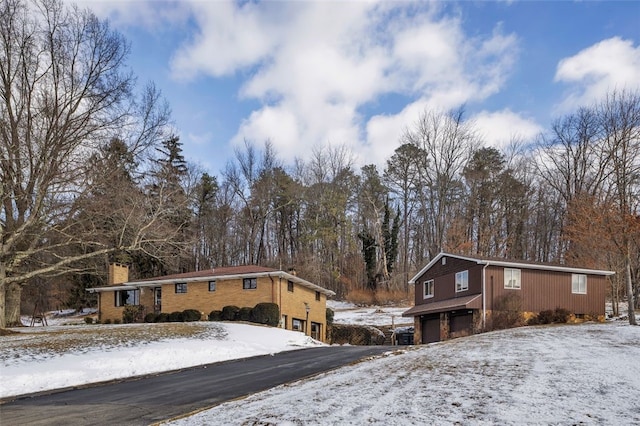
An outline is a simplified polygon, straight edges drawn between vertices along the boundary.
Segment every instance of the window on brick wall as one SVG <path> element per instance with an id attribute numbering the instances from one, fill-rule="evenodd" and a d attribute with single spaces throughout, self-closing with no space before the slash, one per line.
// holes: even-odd
<path id="1" fill-rule="evenodd" d="M 243 281 L 243 289 L 257 289 L 257 278 L 244 278 Z"/>
<path id="2" fill-rule="evenodd" d="M 287 288 L 289 292 L 293 292 L 294 290 L 294 285 L 293 281 L 289 281 L 291 280 L 287 281 Z"/>
<path id="3" fill-rule="evenodd" d="M 216 281 L 214 280 L 210 281 L 209 281 L 208 285 L 210 293 L 211 292 L 216 291 Z"/>
<path id="4" fill-rule="evenodd" d="M 317 291 L 315 293 L 315 299 L 316 301 L 320 301 L 321 299 L 320 293 L 321 292 Z"/>
<path id="5" fill-rule="evenodd" d="M 120 291 L 115 291 L 115 306 L 119 307 L 120 306 L 135 305 L 135 306 L 139 305 L 139 290 L 124 290 Z"/>
<path id="6" fill-rule="evenodd" d="M 175 286 L 175 293 L 187 293 L 187 283 L 176 283 Z"/>

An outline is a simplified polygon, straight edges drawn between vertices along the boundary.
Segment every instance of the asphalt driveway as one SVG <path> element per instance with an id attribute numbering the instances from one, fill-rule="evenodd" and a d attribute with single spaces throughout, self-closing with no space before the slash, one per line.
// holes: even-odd
<path id="1" fill-rule="evenodd" d="M 378 355 L 394 349 L 393 347 L 375 346 L 329 346 L 287 352 L 195 367 L 161 374 L 78 389 L 55 391 L 42 395 L 23 397 L 0 405 L 0 422 L 3 426 L 16 425 L 98 425 L 107 424 L 130 425 L 147 425 L 199 410 L 270 388 L 346 365 L 372 355 Z"/>

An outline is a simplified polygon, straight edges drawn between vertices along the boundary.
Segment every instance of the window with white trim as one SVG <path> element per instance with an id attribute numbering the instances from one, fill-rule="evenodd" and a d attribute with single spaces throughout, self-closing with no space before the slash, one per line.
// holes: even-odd
<path id="1" fill-rule="evenodd" d="M 587 276 L 584 274 L 572 274 L 572 293 L 577 294 L 587 294 Z"/>
<path id="2" fill-rule="evenodd" d="M 424 286 L 423 297 L 425 299 L 434 297 L 434 282 L 433 280 L 429 280 L 424 282 Z"/>
<path id="3" fill-rule="evenodd" d="M 504 271 L 504 289 L 521 289 L 521 269 L 505 268 Z"/>
<path id="4" fill-rule="evenodd" d="M 134 290 L 127 290 L 115 291 L 115 306 L 118 307 L 130 305 L 135 306 L 139 305 L 139 299 L 140 291 L 136 289 Z"/>
<path id="5" fill-rule="evenodd" d="M 468 290 L 468 270 L 467 270 L 456 273 L 455 277 L 456 287 L 456 292 L 460 292 Z"/>

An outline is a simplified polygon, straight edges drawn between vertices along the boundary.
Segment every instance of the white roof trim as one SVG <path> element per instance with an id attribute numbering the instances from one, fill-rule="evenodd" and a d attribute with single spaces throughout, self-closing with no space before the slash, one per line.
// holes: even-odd
<path id="1" fill-rule="evenodd" d="M 206 276 L 185 278 L 159 279 L 140 281 L 127 282 L 119 286 L 98 287 L 89 289 L 90 292 L 99 292 L 123 290 L 135 289 L 140 288 L 153 287 L 164 284 L 199 282 L 214 281 L 219 281 L 244 278 L 257 278 L 268 277 L 283 278 L 292 281 L 310 289 L 314 290 L 329 296 L 334 296 L 336 293 L 332 291 L 295 276 L 282 271 L 276 271 L 274 272 L 262 272 L 226 275 L 210 275 Z"/>
<path id="2" fill-rule="evenodd" d="M 572 273 L 578 273 L 592 275 L 601 275 L 608 276 L 616 274 L 612 271 L 600 270 L 553 265 L 521 263 L 517 262 L 493 260 L 471 258 L 465 256 L 452 254 L 444 252 L 441 252 L 433 259 L 412 278 L 408 283 L 411 284 L 415 284 L 417 279 L 438 262 L 443 257 L 450 257 L 468 261 L 483 265 L 492 266 L 490 265 L 496 266 L 511 267 L 521 269 L 528 269 L 552 271 Z"/>

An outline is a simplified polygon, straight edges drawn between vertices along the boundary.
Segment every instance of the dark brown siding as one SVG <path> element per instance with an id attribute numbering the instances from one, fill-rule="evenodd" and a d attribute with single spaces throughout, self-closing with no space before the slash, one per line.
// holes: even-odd
<path id="1" fill-rule="evenodd" d="M 486 271 L 487 310 L 493 310 L 497 299 L 507 294 L 518 294 L 522 301 L 522 310 L 526 312 L 539 312 L 543 310 L 552 310 L 559 307 L 566 309 L 575 314 L 591 314 L 604 315 L 605 307 L 606 277 L 595 275 L 587 275 L 587 294 L 572 294 L 571 289 L 572 273 L 526 269 L 521 269 L 521 290 L 504 289 L 504 267 L 489 266 Z"/>
<path id="2" fill-rule="evenodd" d="M 434 265 L 415 281 L 415 305 L 421 305 L 454 298 L 468 296 L 475 294 L 480 294 L 482 290 L 482 271 L 483 265 L 479 265 L 475 262 L 468 261 L 460 259 L 447 257 L 445 266 L 440 261 Z M 465 270 L 469 270 L 469 288 L 467 291 L 455 292 L 455 274 Z M 434 281 L 434 297 L 423 300 L 424 288 L 424 282 L 433 279 Z"/>

